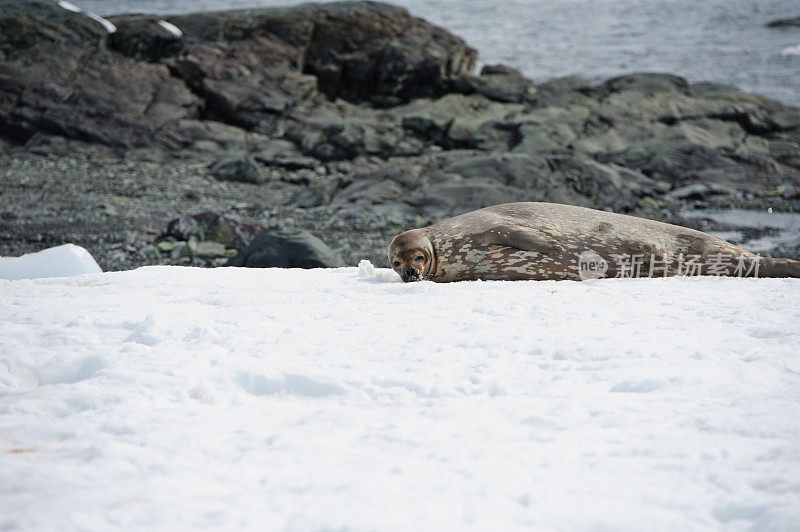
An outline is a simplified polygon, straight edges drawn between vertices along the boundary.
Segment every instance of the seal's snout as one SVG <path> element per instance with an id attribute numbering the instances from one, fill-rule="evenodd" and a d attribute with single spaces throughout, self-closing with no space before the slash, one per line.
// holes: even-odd
<path id="1" fill-rule="evenodd" d="M 433 265 L 432 259 L 433 255 L 432 245 L 427 237 L 421 229 L 414 229 L 400 234 L 395 237 L 389 247 L 388 258 L 392 268 L 401 278 L 405 282 L 419 281 L 427 279 Z"/>
<path id="2" fill-rule="evenodd" d="M 420 280 L 420 275 L 418 270 L 414 268 L 406 268 L 401 273 L 401 277 L 404 282 L 409 282 L 416 281 Z"/>

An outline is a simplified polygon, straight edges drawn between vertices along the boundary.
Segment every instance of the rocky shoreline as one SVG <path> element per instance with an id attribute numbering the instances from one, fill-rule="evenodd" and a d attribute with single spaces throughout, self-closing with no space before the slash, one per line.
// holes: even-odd
<path id="1" fill-rule="evenodd" d="M 395 233 L 483 206 L 510 201 L 552 201 L 605 209 L 712 230 L 728 230 L 724 224 L 682 214 L 688 209 L 731 208 L 800 213 L 800 109 L 720 84 L 690 83 L 676 75 L 637 73 L 594 84 L 575 76 L 535 85 L 511 67 L 494 64 L 473 75 L 477 53 L 459 38 L 396 7 L 372 2 L 353 2 L 174 16 L 122 15 L 103 22 L 50 1 L 0 2 L 0 255 L 15 255 L 68 241 L 87 247 L 105 270 L 127 269 L 147 264 L 222 265 L 232 258 L 260 231 L 295 235 L 305 229 L 330 246 L 325 260 L 352 265 L 365 258 L 384 266 L 386 245 Z M 215 223 L 192 233 L 171 231 L 178 219 Z M 796 244 L 767 250 L 766 254 L 799 258 Z"/>

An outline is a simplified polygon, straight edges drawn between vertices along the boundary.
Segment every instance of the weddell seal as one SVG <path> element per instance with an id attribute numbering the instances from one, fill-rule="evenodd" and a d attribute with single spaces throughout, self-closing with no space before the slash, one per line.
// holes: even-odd
<path id="1" fill-rule="evenodd" d="M 800 262 L 758 256 L 721 239 L 696 230 L 656 221 L 581 207 L 539 202 L 522 202 L 496 205 L 453 217 L 427 227 L 407 231 L 395 237 L 389 246 L 388 255 L 392 267 L 405 282 L 424 280 L 447 282 L 470 280 L 578 280 L 605 277 L 655 277 L 704 275 L 750 277 L 800 277 Z"/>

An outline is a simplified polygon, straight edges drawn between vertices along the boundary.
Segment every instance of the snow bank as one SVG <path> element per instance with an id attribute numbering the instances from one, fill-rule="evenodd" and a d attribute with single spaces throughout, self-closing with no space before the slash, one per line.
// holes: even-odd
<path id="1" fill-rule="evenodd" d="M 163 267 L 68 278 L 0 282 L 0 529 L 47 530 L 58 529 L 412 530 L 647 529 L 702 530 L 737 529 L 789 530 L 800 521 L 800 306 L 800 281 L 789 279 L 635 279 L 576 282 L 476 282 L 449 284 L 384 282 L 392 276 L 366 266 L 333 270 L 198 269 Z"/>
<path id="2" fill-rule="evenodd" d="M 23 255 L 19 257 L 0 257 L 0 279 L 14 280 L 53 277 L 64 277 L 84 274 L 101 273 L 101 269 L 93 257 L 85 248 L 72 244 L 66 244 L 37 252 Z"/>

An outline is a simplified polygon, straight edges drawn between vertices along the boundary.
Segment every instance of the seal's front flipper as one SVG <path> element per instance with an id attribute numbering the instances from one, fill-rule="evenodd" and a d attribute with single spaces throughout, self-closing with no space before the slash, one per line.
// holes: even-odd
<path id="1" fill-rule="evenodd" d="M 526 251 L 530 251 L 542 253 L 547 253 L 556 251 L 560 248 L 551 238 L 534 229 L 522 226 L 497 225 L 481 233 L 479 236 L 482 243 L 487 246 L 494 245 L 508 247 Z"/>

